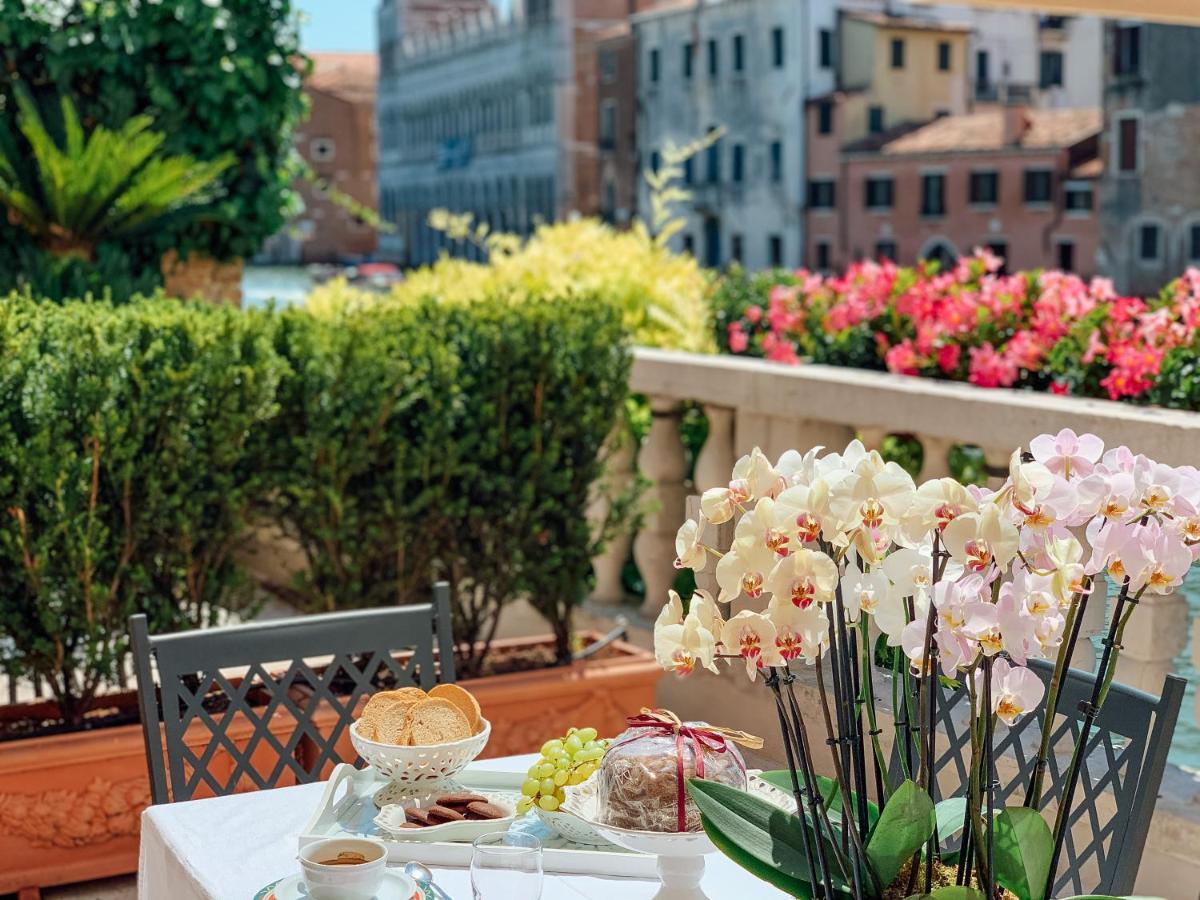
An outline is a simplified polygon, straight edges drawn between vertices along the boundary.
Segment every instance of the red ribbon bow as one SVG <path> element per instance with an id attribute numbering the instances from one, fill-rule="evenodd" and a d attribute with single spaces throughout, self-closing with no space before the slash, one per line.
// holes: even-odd
<path id="1" fill-rule="evenodd" d="M 651 729 L 662 735 L 674 735 L 676 744 L 677 794 L 677 831 L 682 832 L 686 830 L 686 789 L 684 781 L 684 739 L 691 740 L 695 763 L 695 773 L 697 778 L 704 778 L 704 750 L 722 753 L 727 751 L 730 741 L 754 749 L 761 749 L 764 740 L 756 736 L 740 731 L 702 724 L 688 724 L 681 721 L 678 716 L 669 710 L 642 708 L 640 714 L 628 717 L 626 721 L 631 728 Z M 614 748 L 644 736 L 640 733 L 616 744 Z M 735 756 L 736 765 L 744 771 L 744 767 L 740 759 Z"/>

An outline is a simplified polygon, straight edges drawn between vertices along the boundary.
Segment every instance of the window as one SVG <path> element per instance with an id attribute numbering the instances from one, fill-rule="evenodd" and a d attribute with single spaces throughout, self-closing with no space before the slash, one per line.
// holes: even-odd
<path id="1" fill-rule="evenodd" d="M 903 38 L 893 38 L 890 43 L 891 57 L 891 68 L 896 69 L 900 69 L 904 68 L 905 45 Z"/>
<path id="2" fill-rule="evenodd" d="M 895 262 L 897 258 L 897 247 L 894 241 L 888 240 L 883 240 L 876 243 L 874 256 L 876 260 L 886 260 Z"/>
<path id="3" fill-rule="evenodd" d="M 827 271 L 830 267 L 830 245 L 828 241 L 823 240 L 815 241 L 814 248 L 814 265 L 817 270 L 822 271 Z"/>
<path id="4" fill-rule="evenodd" d="M 690 255 L 694 255 L 694 250 L 695 244 L 693 235 L 689 234 L 684 234 L 682 240 L 683 251 Z"/>
<path id="5" fill-rule="evenodd" d="M 769 167 L 770 181 L 774 182 L 778 182 L 782 180 L 782 145 L 780 141 L 775 141 L 770 144 L 769 151 Z"/>
<path id="6" fill-rule="evenodd" d="M 1114 31 L 1113 50 L 1113 74 L 1118 76 L 1127 75 L 1137 75 L 1140 69 L 1140 39 L 1141 31 L 1140 26 L 1134 25 L 1116 27 Z"/>
<path id="7" fill-rule="evenodd" d="M 733 145 L 731 151 L 731 181 L 736 184 L 741 184 L 744 180 L 744 145 L 739 143 Z"/>
<path id="8" fill-rule="evenodd" d="M 784 65 L 784 31 L 782 27 L 774 27 L 771 32 L 772 59 L 772 63 L 775 68 L 782 68 Z"/>
<path id="9" fill-rule="evenodd" d="M 833 34 L 831 30 L 827 29 L 819 29 L 819 66 L 824 69 L 832 68 L 833 64 Z"/>
<path id="10" fill-rule="evenodd" d="M 707 268 L 716 269 L 720 267 L 721 263 L 720 244 L 720 221 L 715 217 L 710 216 L 704 219 L 704 264 Z"/>
<path id="11" fill-rule="evenodd" d="M 660 69 L 659 65 L 660 53 L 658 48 L 652 48 L 649 53 L 649 80 L 653 83 L 657 83 L 659 80 Z"/>
<path id="12" fill-rule="evenodd" d="M 990 83 L 990 76 L 989 55 L 987 50 L 978 50 L 976 54 L 975 80 L 976 84 L 976 97 L 983 97 L 990 93 L 991 88 Z"/>
<path id="13" fill-rule="evenodd" d="M 1063 55 L 1061 51 L 1051 50 L 1045 50 L 1040 52 L 1039 79 L 1039 84 L 1042 89 L 1053 87 L 1059 87 L 1063 85 Z"/>
<path id="14" fill-rule="evenodd" d="M 945 41 L 940 41 L 937 46 L 937 67 L 939 71 L 949 71 L 951 68 L 951 46 L 949 42 Z"/>
<path id="15" fill-rule="evenodd" d="M 882 106 L 871 106 L 868 111 L 868 131 L 873 134 L 881 133 L 884 129 L 884 111 Z"/>
<path id="16" fill-rule="evenodd" d="M 978 171 L 970 173 L 969 188 L 969 202 L 974 205 L 996 205 L 998 192 L 998 173 L 994 171 Z"/>
<path id="17" fill-rule="evenodd" d="M 719 71 L 718 42 L 714 39 L 707 40 L 707 65 L 710 78 L 717 78 Z"/>
<path id="18" fill-rule="evenodd" d="M 336 146 L 333 138 L 323 137 L 311 139 L 309 146 L 311 161 L 320 163 L 333 161 L 336 154 Z"/>
<path id="19" fill-rule="evenodd" d="M 1024 174 L 1024 199 L 1026 204 L 1047 204 L 1052 200 L 1052 172 L 1048 170 L 1027 169 Z"/>
<path id="20" fill-rule="evenodd" d="M 938 173 L 922 175 L 921 182 L 921 214 L 925 216 L 941 216 L 945 214 L 945 175 Z"/>
<path id="21" fill-rule="evenodd" d="M 768 262 L 769 266 L 777 268 L 782 266 L 783 262 L 782 243 L 782 238 L 777 234 L 771 234 L 768 239 Z"/>
<path id="22" fill-rule="evenodd" d="M 743 260 L 743 235 L 735 233 L 731 235 L 730 242 L 730 258 L 731 262 L 736 262 L 741 263 Z"/>
<path id="23" fill-rule="evenodd" d="M 821 100 L 818 105 L 818 133 L 822 135 L 827 135 L 832 133 L 833 129 L 833 104 L 831 100 Z"/>
<path id="24" fill-rule="evenodd" d="M 1188 254 L 1188 261 L 1194 263 L 1200 260 L 1200 223 L 1194 223 L 1189 226 L 1187 234 Z"/>
<path id="25" fill-rule="evenodd" d="M 1159 261 L 1161 253 L 1161 227 L 1155 223 L 1144 223 L 1138 229 L 1138 256 L 1140 261 L 1144 263 L 1155 263 Z"/>
<path id="26" fill-rule="evenodd" d="M 831 179 L 812 179 L 809 183 L 809 207 L 813 209 L 826 210 L 834 208 L 836 204 L 836 182 Z"/>
<path id="27" fill-rule="evenodd" d="M 1132 173 L 1137 171 L 1138 167 L 1139 135 L 1139 120 L 1135 117 L 1128 116 L 1118 119 L 1118 128 L 1117 141 L 1117 171 L 1124 173 Z"/>
<path id="28" fill-rule="evenodd" d="M 1057 268 L 1065 272 L 1070 272 L 1074 270 L 1074 243 L 1071 241 L 1064 240 L 1057 243 Z"/>
<path id="29" fill-rule="evenodd" d="M 894 200 L 894 182 L 891 176 L 867 177 L 864 183 L 864 205 L 869 210 L 880 210 L 892 208 Z"/>
<path id="30" fill-rule="evenodd" d="M 691 79 L 693 72 L 693 62 L 695 47 L 694 43 L 688 42 L 683 45 L 682 50 L 683 55 L 682 62 L 682 72 L 684 78 Z"/>
<path id="31" fill-rule="evenodd" d="M 694 158 L 690 157 L 684 161 L 684 182 L 689 185 L 694 183 Z"/>
<path id="32" fill-rule="evenodd" d="M 659 151 L 655 150 L 650 152 L 650 169 L 652 173 L 657 173 L 660 167 L 661 159 Z"/>
<path id="33" fill-rule="evenodd" d="M 708 146 L 705 151 L 706 163 L 706 179 L 709 184 L 718 184 L 720 181 L 720 169 L 721 147 L 720 142 L 717 141 Z"/>
<path id="34" fill-rule="evenodd" d="M 1081 213 L 1087 213 L 1093 209 L 1093 190 L 1090 184 L 1075 183 L 1066 185 L 1064 203 L 1065 209 L 1070 212 Z"/>
<path id="35" fill-rule="evenodd" d="M 601 148 L 611 149 L 615 146 L 617 101 L 613 99 L 605 99 L 600 105 L 600 129 L 599 140 Z"/>
<path id="36" fill-rule="evenodd" d="M 616 80 L 617 68 L 617 60 L 616 53 L 611 50 L 606 50 L 599 53 L 599 58 L 601 81 L 606 84 L 611 83 Z"/>
<path id="37" fill-rule="evenodd" d="M 733 71 L 741 73 L 744 69 L 744 38 L 742 34 L 735 34 L 732 40 L 733 66 Z"/>

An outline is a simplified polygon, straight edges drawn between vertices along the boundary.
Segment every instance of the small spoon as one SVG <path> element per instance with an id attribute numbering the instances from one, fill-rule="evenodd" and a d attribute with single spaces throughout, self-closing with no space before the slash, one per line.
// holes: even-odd
<path id="1" fill-rule="evenodd" d="M 449 895 L 433 882 L 433 875 L 430 869 L 418 862 L 413 862 L 407 863 L 404 869 L 405 874 L 417 881 L 422 886 L 427 885 L 440 897 L 444 900 L 450 900 Z"/>

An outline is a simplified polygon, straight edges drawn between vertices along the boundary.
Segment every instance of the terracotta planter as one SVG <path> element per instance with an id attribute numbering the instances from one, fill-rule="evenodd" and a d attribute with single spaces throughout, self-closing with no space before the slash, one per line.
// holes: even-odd
<path id="1" fill-rule="evenodd" d="M 130 725 L 0 743 L 0 894 L 136 872 L 140 813 L 150 799 L 141 726 Z M 477 696 L 485 715 L 494 725 L 485 756 L 498 756 L 535 750 L 549 737 L 560 734 L 572 725 L 596 727 L 603 735 L 622 731 L 626 715 L 654 703 L 655 685 L 661 672 L 648 653 L 618 641 L 605 651 L 606 656 L 567 667 L 493 676 L 460 682 Z M 282 739 L 293 731 L 293 720 L 285 713 L 278 715 L 270 730 Z M 548 638 L 496 641 L 497 649 L 551 642 Z M 314 717 L 319 729 L 327 735 L 337 718 L 327 711 Z M 113 705 L 128 707 L 137 700 L 131 693 L 111 698 Z M 337 745 L 344 759 L 355 758 L 347 735 Z M 233 728 L 230 736 L 242 748 L 251 731 Z M 219 753 L 215 765 L 227 773 L 232 765 L 227 755 Z M 206 735 L 197 722 L 197 747 Z M 264 753 L 264 771 L 269 771 L 268 754 Z"/>

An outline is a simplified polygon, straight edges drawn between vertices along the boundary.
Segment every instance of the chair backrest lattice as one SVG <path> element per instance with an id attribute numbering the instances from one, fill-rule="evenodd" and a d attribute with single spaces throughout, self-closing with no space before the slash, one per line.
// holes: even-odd
<path id="1" fill-rule="evenodd" d="M 1159 789 L 1186 682 L 1177 676 L 1166 676 L 1160 698 L 1114 682 L 1090 736 L 1084 758 L 1054 892 L 1056 896 L 1100 892 L 1120 895 L 1132 891 Z M 938 798 L 965 795 L 970 761 L 969 706 L 965 688 L 951 689 L 940 686 L 937 713 L 939 733 L 935 765 Z M 1050 822 L 1067 775 L 1071 753 L 1081 732 L 1084 716 L 1079 705 L 1090 698 L 1095 675 L 1071 668 L 1065 676 L 1052 737 L 1041 807 Z M 997 724 L 994 757 L 997 763 L 996 807 L 1023 805 L 1036 760 L 1046 710 L 1025 716 L 1012 727 Z M 1044 660 L 1030 660 L 1030 666 L 1048 686 L 1054 667 Z M 894 782 L 902 776 L 898 747 L 893 749 L 891 773 Z M 953 847 L 961 841 L 957 836 L 946 844 Z"/>
<path id="2" fill-rule="evenodd" d="M 132 616 L 130 624 L 153 801 L 157 803 L 190 799 L 197 795 L 222 795 L 248 788 L 266 788 L 317 780 L 334 764 L 345 760 L 340 749 L 360 698 L 383 687 L 418 686 L 428 690 L 439 682 L 455 681 L 448 584 L 434 584 L 432 601 L 384 609 L 324 614 L 163 635 L 150 635 L 145 615 Z"/>

